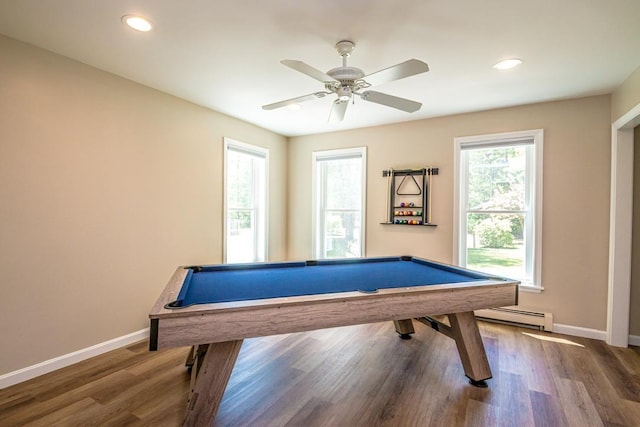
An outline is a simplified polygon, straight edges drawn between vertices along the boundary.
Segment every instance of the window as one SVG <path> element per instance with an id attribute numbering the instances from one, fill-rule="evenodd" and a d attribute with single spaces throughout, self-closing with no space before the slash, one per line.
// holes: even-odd
<path id="1" fill-rule="evenodd" d="M 455 138 L 456 174 L 456 222 L 455 256 L 459 265 L 484 272 L 520 280 L 523 286 L 541 289 L 540 275 L 541 265 L 542 185 L 542 164 L 543 130 L 528 131 L 472 137 Z"/>
<path id="2" fill-rule="evenodd" d="M 358 148 L 317 152 L 313 152 L 313 230 L 314 258 L 335 258 L 358 257 L 364 256 L 364 231 L 366 179 L 366 147 Z"/>
<path id="3" fill-rule="evenodd" d="M 268 150 L 225 138 L 224 142 L 225 160 L 225 262 L 229 263 L 265 261 L 267 240 L 266 233 L 267 191 L 266 187 L 267 175 Z"/>

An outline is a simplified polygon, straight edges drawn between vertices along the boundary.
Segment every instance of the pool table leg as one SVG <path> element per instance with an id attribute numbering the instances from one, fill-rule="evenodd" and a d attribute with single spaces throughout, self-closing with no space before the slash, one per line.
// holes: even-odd
<path id="1" fill-rule="evenodd" d="M 400 335 L 400 338 L 405 339 L 411 339 L 411 334 L 415 333 L 415 328 L 414 330 L 412 319 L 404 319 L 400 320 L 393 320 L 396 332 Z"/>
<path id="2" fill-rule="evenodd" d="M 204 359 L 201 364 L 197 361 L 196 369 L 192 370 L 192 375 L 196 375 L 189 398 L 186 414 L 182 426 L 208 426 L 212 425 L 240 350 L 243 340 L 236 340 L 209 344 Z"/>
<path id="3" fill-rule="evenodd" d="M 473 312 L 461 312 L 463 313 L 448 314 L 449 322 L 451 326 L 452 337 L 455 341 L 461 359 L 465 374 L 469 379 L 472 385 L 480 387 L 487 387 L 485 380 L 492 378 L 492 374 L 486 353 L 478 327 L 476 319 Z"/>
<path id="4" fill-rule="evenodd" d="M 428 316 L 415 319 L 422 323 L 451 338 L 455 341 L 465 374 L 469 379 L 471 384 L 478 387 L 487 387 L 486 380 L 492 378 L 491 370 L 478 327 L 476 319 L 473 312 L 462 312 L 460 313 L 448 314 L 449 325 Z"/>
<path id="5" fill-rule="evenodd" d="M 185 366 L 190 369 L 192 368 L 196 360 L 196 346 L 191 346 L 187 357 L 185 361 Z"/>

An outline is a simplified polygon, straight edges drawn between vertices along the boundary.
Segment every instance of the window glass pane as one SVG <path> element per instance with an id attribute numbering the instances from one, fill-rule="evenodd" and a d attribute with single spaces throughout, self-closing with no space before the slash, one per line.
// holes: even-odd
<path id="1" fill-rule="evenodd" d="M 364 212 L 363 199 L 365 190 L 363 180 L 366 167 L 365 160 L 366 151 L 362 148 L 351 149 L 314 153 L 315 184 L 313 189 L 314 211 L 314 256 L 320 258 L 334 258 L 357 257 L 363 256 L 364 252 L 363 230 Z"/>
<path id="2" fill-rule="evenodd" d="M 229 212 L 228 216 L 227 231 L 227 262 L 250 262 L 254 261 L 255 243 L 255 213 L 251 210 L 234 210 Z"/>
<path id="3" fill-rule="evenodd" d="M 467 241 L 466 266 L 469 268 L 501 276 L 524 280 L 526 276 L 526 265 L 525 261 L 526 253 L 523 230 L 525 222 L 525 215 L 521 214 L 467 214 Z"/>
<path id="4" fill-rule="evenodd" d="M 324 257 L 331 258 L 357 257 L 361 256 L 361 244 L 360 240 L 361 232 L 361 215 L 359 211 L 343 212 L 327 211 L 325 217 L 325 223 L 324 227 L 325 231 L 324 242 Z"/>
<path id="5" fill-rule="evenodd" d="M 266 199 L 267 165 L 268 151 L 245 144 L 233 142 L 225 139 L 225 228 L 225 259 L 226 263 L 266 261 Z"/>
<path id="6" fill-rule="evenodd" d="M 232 151 L 228 151 L 227 156 L 227 202 L 229 208 L 248 208 L 253 207 L 253 160 L 252 156 Z"/>
<path id="7" fill-rule="evenodd" d="M 469 150 L 468 155 L 468 209 L 473 210 L 525 210 L 525 187 L 527 146 L 508 146 Z"/>
<path id="8" fill-rule="evenodd" d="M 524 286 L 541 287 L 540 277 L 541 267 L 541 198 L 543 134 L 542 130 L 527 131 L 481 136 L 456 138 L 456 150 L 459 169 L 458 202 L 456 216 L 459 220 L 458 247 L 457 255 L 460 265 L 484 272 L 520 280 Z"/>
<path id="9" fill-rule="evenodd" d="M 346 159 L 327 161 L 322 162 L 325 169 L 326 177 L 326 207 L 329 209 L 360 209 L 362 194 L 362 158 L 351 158 Z"/>

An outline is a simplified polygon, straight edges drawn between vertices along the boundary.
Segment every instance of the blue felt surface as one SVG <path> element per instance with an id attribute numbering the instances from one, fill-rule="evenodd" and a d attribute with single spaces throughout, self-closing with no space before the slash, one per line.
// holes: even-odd
<path id="1" fill-rule="evenodd" d="M 261 267 L 254 265 L 250 268 L 224 268 L 190 273 L 178 297 L 181 306 L 204 303 L 225 302 L 353 291 L 372 291 L 377 289 L 474 281 L 487 278 L 481 275 L 461 272 L 425 262 L 407 261 L 396 259 L 392 261 L 387 260 L 345 263 L 330 263 L 313 266 L 305 266 L 301 263 L 293 264 L 280 264 L 276 267 Z"/>

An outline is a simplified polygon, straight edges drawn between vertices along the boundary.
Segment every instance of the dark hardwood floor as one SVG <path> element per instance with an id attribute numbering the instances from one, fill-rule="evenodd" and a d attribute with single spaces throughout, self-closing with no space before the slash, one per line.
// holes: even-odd
<path id="1" fill-rule="evenodd" d="M 640 349 L 617 349 L 598 341 L 481 322 L 480 327 L 494 376 L 485 390 L 468 385 L 452 340 L 418 323 L 413 340 L 400 340 L 389 322 L 245 340 L 214 425 L 227 426 L 624 426 L 640 426 Z M 141 342 L 0 391 L 0 426 L 178 426 L 184 413 L 189 385 L 189 375 L 184 366 L 188 348 L 150 353 L 146 342 Z"/>

